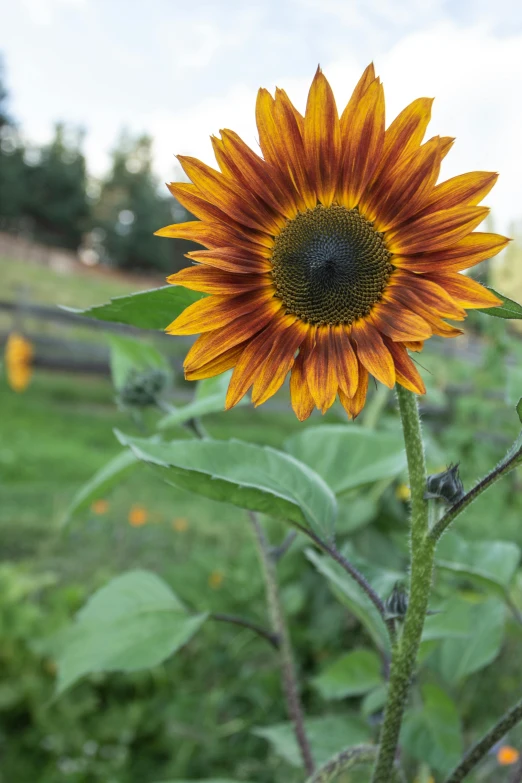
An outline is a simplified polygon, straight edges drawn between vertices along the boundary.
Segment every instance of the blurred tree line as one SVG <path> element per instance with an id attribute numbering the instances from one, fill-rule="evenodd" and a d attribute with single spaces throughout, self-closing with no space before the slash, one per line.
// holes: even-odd
<path id="1" fill-rule="evenodd" d="M 0 229 L 47 245 L 81 251 L 84 259 L 93 263 L 99 262 L 127 270 L 172 272 L 188 263 L 183 255 L 191 249 L 186 242 L 160 239 L 152 235 L 155 230 L 167 224 L 192 219 L 188 212 L 169 195 L 162 195 L 160 185 L 152 170 L 152 138 L 146 135 L 136 137 L 122 133 L 112 154 L 112 165 L 106 176 L 99 182 L 89 177 L 83 152 L 84 131 L 70 128 L 62 123 L 56 124 L 52 141 L 48 145 L 36 146 L 24 140 L 19 127 L 8 111 L 8 95 L 0 59 Z"/>

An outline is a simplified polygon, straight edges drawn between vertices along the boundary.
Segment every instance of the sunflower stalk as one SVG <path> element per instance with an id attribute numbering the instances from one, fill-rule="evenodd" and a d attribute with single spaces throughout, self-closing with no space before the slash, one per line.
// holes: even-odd
<path id="1" fill-rule="evenodd" d="M 425 498 L 426 480 L 425 458 L 417 400 L 413 393 L 397 385 L 397 394 L 404 435 L 411 492 L 411 525 L 410 536 L 411 556 L 409 601 L 401 635 L 396 640 L 393 647 L 388 696 L 380 739 L 379 753 L 372 781 L 376 783 L 390 783 L 397 751 L 399 736 L 427 611 L 432 579 L 436 543 L 429 535 L 429 505 Z"/>
<path id="2" fill-rule="evenodd" d="M 290 637 L 283 610 L 278 584 L 275 561 L 271 554 L 271 549 L 256 513 L 250 512 L 249 515 L 252 523 L 265 582 L 267 601 L 273 632 L 278 641 L 283 691 L 285 696 L 288 714 L 293 726 L 295 735 L 307 775 L 312 776 L 315 771 L 315 765 L 304 722 L 304 715 Z"/>
<path id="3" fill-rule="evenodd" d="M 522 698 L 506 713 L 500 719 L 468 752 L 463 759 L 447 778 L 445 783 L 460 783 L 483 759 L 488 753 L 505 735 L 509 730 L 522 720 Z"/>

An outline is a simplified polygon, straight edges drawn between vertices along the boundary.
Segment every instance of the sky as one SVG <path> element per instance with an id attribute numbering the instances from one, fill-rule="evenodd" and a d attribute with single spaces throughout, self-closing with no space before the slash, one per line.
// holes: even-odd
<path id="1" fill-rule="evenodd" d="M 372 60 L 385 86 L 387 123 L 410 101 L 422 95 L 436 98 L 429 133 L 456 136 L 456 144 L 444 163 L 441 179 L 469 170 L 498 170 L 501 176 L 487 202 L 492 207 L 497 229 L 508 230 L 511 221 L 522 219 L 522 6 L 519 0 L 257 0 L 182 0 L 0 0 L 0 45 L 10 97 L 10 109 L 27 139 L 40 144 L 50 139 L 55 121 L 63 121 L 86 128 L 84 147 L 90 172 L 100 177 L 109 167 L 110 151 L 122 129 L 150 133 L 155 139 L 154 169 L 162 181 L 181 178 L 175 154 L 190 154 L 214 164 L 209 136 L 225 127 L 232 128 L 257 150 L 254 108 L 258 87 L 284 87 L 299 108 L 304 111 L 308 87 L 319 63 L 330 81 L 341 111 L 365 66 Z"/>

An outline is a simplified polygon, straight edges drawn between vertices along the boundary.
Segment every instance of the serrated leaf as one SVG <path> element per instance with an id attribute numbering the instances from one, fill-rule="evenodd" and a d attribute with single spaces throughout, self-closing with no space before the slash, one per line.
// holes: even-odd
<path id="1" fill-rule="evenodd" d="M 468 541 L 452 531 L 441 538 L 437 551 L 436 560 L 437 567 L 456 573 L 489 589 L 500 594 L 504 595 L 517 569 L 520 559 L 520 549 L 515 543 L 504 541 Z"/>
<path id="2" fill-rule="evenodd" d="M 121 443 L 130 447 L 139 459 L 165 469 L 163 478 L 169 483 L 216 500 L 228 502 L 243 508 L 265 513 L 314 530 L 319 536 L 330 539 L 333 533 L 336 515 L 336 502 L 333 493 L 322 479 L 307 466 L 289 455 L 271 448 L 241 442 L 237 440 L 219 441 L 210 439 L 189 441 L 173 441 L 169 443 L 153 443 L 149 440 L 132 438 L 120 433 L 116 433 Z"/>
<path id="3" fill-rule="evenodd" d="M 128 672 L 156 666 L 186 644 L 206 619 L 206 614 L 190 615 L 168 585 L 153 573 L 137 570 L 118 576 L 94 594 L 83 609 L 78 613 L 76 621 L 65 632 L 60 634 L 56 661 L 58 670 L 57 695 L 84 676 L 90 673 L 105 671 L 121 671 Z"/>
<path id="4" fill-rule="evenodd" d="M 342 656 L 327 667 L 316 677 L 311 682 L 324 699 L 342 699 L 348 697 L 364 695 L 378 686 L 382 683 L 381 662 L 377 654 L 370 650 L 353 650 Z"/>
<path id="5" fill-rule="evenodd" d="M 309 427 L 286 441 L 285 447 L 288 452 L 311 467 L 326 481 L 337 495 L 355 488 L 384 479 L 392 479 L 406 468 L 406 459 L 403 440 L 401 434 L 375 432 L 358 426 L 334 425 L 322 425 L 314 427 Z"/>
<path id="6" fill-rule="evenodd" d="M 306 549 L 306 555 L 320 573 L 326 577 L 334 594 L 364 626 L 378 648 L 382 650 L 389 650 L 389 638 L 387 630 L 380 614 L 372 602 L 359 586 L 338 563 L 312 549 Z M 370 564 L 358 555 L 351 546 L 345 546 L 342 551 L 347 558 L 366 578 L 383 601 L 388 597 L 397 581 L 402 579 L 404 575 L 397 572 L 380 569 Z"/>
<path id="7" fill-rule="evenodd" d="M 97 305 L 84 309 L 65 307 L 63 309 L 89 318 L 131 325 L 139 328 L 163 330 L 184 310 L 190 305 L 206 295 L 178 286 L 165 286 L 160 288 L 138 292 L 128 295 L 111 299 L 108 303 Z"/>
<path id="8" fill-rule="evenodd" d="M 499 654 L 503 640 L 505 619 L 505 609 L 503 603 L 496 599 L 490 599 L 482 603 L 471 605 L 469 615 L 470 635 L 464 638 L 450 638 L 443 641 L 433 655 L 432 660 L 448 685 L 454 687 L 472 673 L 479 671 L 493 661 Z"/>
<path id="9" fill-rule="evenodd" d="M 194 400 L 187 405 L 177 408 L 161 419 L 157 426 L 162 431 L 179 425 L 193 418 L 198 418 L 208 414 L 225 411 L 225 399 L 231 375 L 230 371 L 218 376 L 198 382 Z M 249 400 L 246 395 L 238 404 L 238 406 L 248 404 Z"/>
<path id="10" fill-rule="evenodd" d="M 128 380 L 133 371 L 140 372 L 150 369 L 160 369 L 169 376 L 171 372 L 171 368 L 164 356 L 151 344 L 140 340 L 113 335 L 109 335 L 109 341 L 111 352 L 110 359 L 113 384 L 116 390 L 120 390 Z"/>
<path id="11" fill-rule="evenodd" d="M 410 711 L 406 714 L 401 734 L 401 744 L 408 753 L 417 760 L 428 764 L 443 775 L 449 772 L 461 757 L 463 745 L 460 720 L 457 708 L 452 699 L 441 689 L 434 685 L 425 685 L 422 689 L 422 706 Z"/>
<path id="12" fill-rule="evenodd" d="M 75 495 L 68 508 L 62 520 L 62 525 L 66 524 L 76 515 L 88 508 L 96 500 L 101 498 L 126 475 L 140 463 L 138 459 L 130 450 L 125 450 L 106 463 Z"/>
<path id="13" fill-rule="evenodd" d="M 327 716 L 305 720 L 305 725 L 315 762 L 319 766 L 324 763 L 341 750 L 349 746 L 367 742 L 371 736 L 371 731 L 368 725 L 356 715 L 348 713 L 347 714 Z M 254 734 L 267 740 L 271 745 L 275 753 L 286 760 L 291 765 L 298 768 L 302 767 L 302 760 L 296 740 L 292 724 L 285 722 L 266 727 L 253 729 Z"/>
<path id="14" fill-rule="evenodd" d="M 522 319 L 522 306 L 487 285 L 486 287 L 490 291 L 502 301 L 502 304 L 496 307 L 486 308 L 477 308 L 477 311 L 492 316 L 505 319 Z"/>

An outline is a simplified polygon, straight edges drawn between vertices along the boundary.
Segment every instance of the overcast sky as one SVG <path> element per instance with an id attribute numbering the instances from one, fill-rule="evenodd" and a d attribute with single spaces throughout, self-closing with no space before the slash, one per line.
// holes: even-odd
<path id="1" fill-rule="evenodd" d="M 54 122 L 61 119 L 87 128 L 85 148 L 91 173 L 101 175 L 108 167 L 108 155 L 121 128 L 148 132 L 155 137 L 155 169 L 163 181 L 176 178 L 174 153 L 192 154 L 213 163 L 209 135 L 224 127 L 233 128 L 255 147 L 254 103 L 258 87 L 284 87 L 302 110 L 318 62 L 329 78 L 342 108 L 363 68 L 373 59 L 385 86 L 388 122 L 409 102 L 420 95 L 436 96 L 431 132 L 458 137 L 444 165 L 444 177 L 476 168 L 501 172 L 500 181 L 488 199 L 500 228 L 506 228 L 510 220 L 522 218 L 522 3 L 518 0 L 345 0 L 211 0 L 146 0 L 0 0 L 0 50 L 4 55 L 11 113 L 20 123 L 26 137 L 38 143 L 49 139 Z"/>

